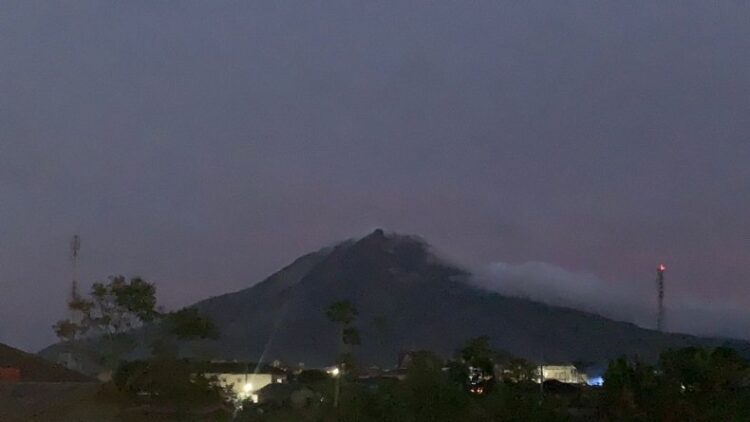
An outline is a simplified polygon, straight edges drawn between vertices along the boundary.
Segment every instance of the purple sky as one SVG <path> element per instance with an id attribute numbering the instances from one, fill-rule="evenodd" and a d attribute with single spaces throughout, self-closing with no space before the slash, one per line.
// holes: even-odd
<path id="1" fill-rule="evenodd" d="M 157 283 L 163 303 L 172 308 L 212 295 L 250 286 L 302 253 L 379 227 L 422 235 L 443 253 L 475 269 L 497 263 L 544 262 L 574 273 L 587 272 L 606 286 L 652 293 L 655 265 L 662 259 L 669 265 L 668 298 L 707 307 L 750 308 L 750 13 L 744 2 L 666 1 L 621 2 L 381 1 L 47 1 L 3 1 L 0 14 L 0 341 L 34 351 L 54 340 L 50 325 L 63 315 L 70 274 L 67 246 L 73 233 L 81 234 L 83 284 L 114 274 L 138 275 Z M 727 323 L 718 320 L 715 332 L 724 334 Z"/>

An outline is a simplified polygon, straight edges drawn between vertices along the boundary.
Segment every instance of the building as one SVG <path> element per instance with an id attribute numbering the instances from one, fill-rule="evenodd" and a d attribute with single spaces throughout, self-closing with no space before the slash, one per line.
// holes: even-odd
<path id="1" fill-rule="evenodd" d="M 0 382 L 16 382 L 21 380 L 21 369 L 14 367 L 0 367 Z"/>
<path id="2" fill-rule="evenodd" d="M 270 384 L 279 384 L 287 382 L 287 376 L 286 372 L 278 368 L 266 365 L 241 362 L 209 362 L 202 368 L 204 376 L 216 379 L 220 386 L 229 390 L 240 400 L 251 400 L 258 403 L 258 397 L 257 392 Z"/>
<path id="3" fill-rule="evenodd" d="M 269 384 L 257 391 L 257 400 L 253 401 L 262 405 L 281 407 L 304 408 L 321 401 L 321 396 L 308 387 L 300 383 L 292 382 L 294 383 L 273 383 Z"/>
<path id="4" fill-rule="evenodd" d="M 542 365 L 542 380 L 546 381 L 549 380 L 555 380 L 563 383 L 574 384 L 586 384 L 588 380 L 586 375 L 578 370 L 574 365 L 568 364 L 560 364 L 556 365 Z M 537 370 L 537 382 L 539 382 L 539 370 Z"/>

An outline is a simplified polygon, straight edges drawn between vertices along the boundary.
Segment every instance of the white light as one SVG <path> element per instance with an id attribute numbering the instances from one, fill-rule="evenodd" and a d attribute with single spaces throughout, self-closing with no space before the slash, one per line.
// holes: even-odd
<path id="1" fill-rule="evenodd" d="M 253 386 L 252 383 L 246 383 L 243 387 L 243 389 L 245 393 L 249 393 L 253 390 Z"/>
<path id="2" fill-rule="evenodd" d="M 331 371 L 331 375 L 334 375 L 332 376 L 337 377 L 340 373 L 338 366 Z"/>

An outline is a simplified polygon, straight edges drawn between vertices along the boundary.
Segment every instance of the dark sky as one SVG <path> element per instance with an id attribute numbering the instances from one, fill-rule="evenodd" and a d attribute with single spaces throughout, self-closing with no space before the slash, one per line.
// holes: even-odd
<path id="1" fill-rule="evenodd" d="M 47 1 L 3 1 L 0 14 L 0 341 L 34 351 L 54 340 L 49 325 L 62 316 L 70 277 L 68 239 L 76 232 L 83 238 L 81 272 L 85 285 L 111 274 L 140 275 L 156 283 L 168 308 L 251 285 L 304 252 L 380 227 L 422 235 L 444 254 L 475 269 L 537 261 L 576 273 L 593 274 L 599 290 L 648 292 L 642 303 L 652 302 L 654 268 L 661 259 L 669 264 L 668 299 L 707 307 L 750 308 L 750 141 L 750 7 L 745 2 L 667 1 L 620 2 L 438 1 Z M 728 324 L 718 320 L 716 333 Z"/>

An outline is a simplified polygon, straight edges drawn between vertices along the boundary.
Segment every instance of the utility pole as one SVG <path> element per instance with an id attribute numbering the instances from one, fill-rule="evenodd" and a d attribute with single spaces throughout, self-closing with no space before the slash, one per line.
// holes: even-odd
<path id="1" fill-rule="evenodd" d="M 539 392 L 540 396 L 539 397 L 539 404 L 541 405 L 544 401 L 544 370 L 545 354 L 543 350 L 541 354 L 541 359 L 540 359 L 538 368 L 539 372 L 539 388 L 540 386 Z"/>
<path id="2" fill-rule="evenodd" d="M 540 403 L 542 403 L 544 399 L 544 371 L 543 373 L 544 368 L 544 364 L 540 362 L 539 369 L 540 390 Z"/>
<path id="3" fill-rule="evenodd" d="M 334 388 L 334 402 L 333 404 L 336 409 L 339 407 L 340 393 L 341 378 L 343 375 L 340 369 L 338 365 L 334 370 L 335 383 Z"/>

